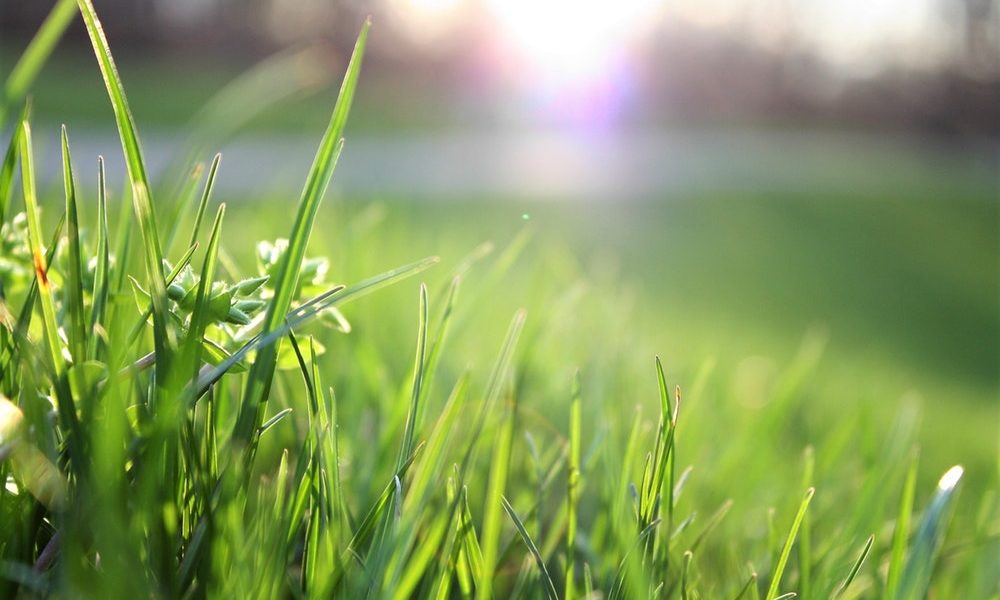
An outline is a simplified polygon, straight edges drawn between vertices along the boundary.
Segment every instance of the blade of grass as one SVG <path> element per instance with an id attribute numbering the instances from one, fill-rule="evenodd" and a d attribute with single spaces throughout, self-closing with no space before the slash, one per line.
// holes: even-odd
<path id="1" fill-rule="evenodd" d="M 541 573 L 545 591 L 550 600 L 558 600 L 558 596 L 555 585 L 550 575 L 543 559 L 531 537 L 527 531 L 522 521 L 505 496 L 501 496 L 502 505 L 507 514 L 514 524 L 521 538 L 524 542 L 532 556 Z"/>
<path id="2" fill-rule="evenodd" d="M 75 0 L 59 0 L 50 12 L 16 64 L 11 70 L 4 85 L 3 96 L 0 106 L 0 130 L 5 125 L 7 113 L 10 108 L 23 100 L 35 79 L 60 39 L 76 13 Z"/>
<path id="3" fill-rule="evenodd" d="M 863 549 L 848 575 L 834 594 L 834 598 L 838 597 L 847 590 L 860 570 L 868 555 L 872 547 L 875 536 L 873 534 L 869 536 Z"/>
<path id="4" fill-rule="evenodd" d="M 110 99 L 118 128 L 130 181 L 134 208 L 143 240 L 144 253 L 149 282 L 154 330 L 154 343 L 157 363 L 161 377 L 168 372 L 174 344 L 172 327 L 169 322 L 166 291 L 162 269 L 163 254 L 156 225 L 149 181 L 135 125 L 118 72 L 100 22 L 96 15 L 91 0 L 78 0 L 78 5 L 95 52 Z"/>
<path id="5" fill-rule="evenodd" d="M 936 557 L 947 528 L 948 509 L 955 498 L 964 471 L 962 467 L 956 465 L 950 469 L 941 477 L 935 494 L 925 513 L 912 543 L 896 596 L 896 600 L 914 600 L 926 597 L 930 583 Z"/>
<path id="6" fill-rule="evenodd" d="M 771 577 L 771 581 L 767 592 L 765 596 L 765 600 L 777 600 L 782 576 L 798 532 L 807 509 L 815 493 L 815 488 L 809 488 L 804 496 L 794 520 L 774 570 Z"/>
<path id="7" fill-rule="evenodd" d="M 427 286 L 421 283 L 419 296 L 417 346 L 414 367 L 411 400 L 407 414 L 403 438 L 399 453 L 397 458 L 395 470 L 399 470 L 402 464 L 412 452 L 413 440 L 415 433 L 417 416 L 420 409 L 419 405 L 422 392 L 422 387 L 425 369 L 425 358 L 426 352 L 428 311 L 427 298 Z"/>
<path id="8" fill-rule="evenodd" d="M 0 225 L 5 222 L 7 208 L 12 190 L 15 171 L 17 163 L 20 142 L 21 126 L 14 126 L 0 171 Z M 30 101 L 23 106 L 21 117 L 18 122 L 19 124 L 30 120 Z"/>
<path id="9" fill-rule="evenodd" d="M 66 217 L 67 221 L 68 253 L 68 277 L 65 283 L 66 309 L 69 318 L 68 337 L 70 353 L 74 364 L 80 364 L 85 360 L 86 350 L 85 311 L 83 301 L 83 267 L 75 181 L 72 169 L 68 137 L 66 127 L 62 126 L 61 135 Z"/>
<path id="10" fill-rule="evenodd" d="M 512 449 L 513 433 L 516 414 L 516 397 L 510 400 L 510 406 L 505 409 L 498 426 L 499 430 L 496 436 L 486 492 L 481 544 L 483 549 L 483 577 L 477 590 L 476 599 L 492 598 L 494 594 L 492 586 L 499 560 L 499 544 L 502 525 L 501 515 L 502 505 L 501 499 L 506 488 Z"/>
<path id="11" fill-rule="evenodd" d="M 910 460 L 906 475 L 893 537 L 885 590 L 883 598 L 887 600 L 894 598 L 897 593 L 904 563 L 915 494 L 917 476 L 918 454 L 914 452 Z"/>
<path id="12" fill-rule="evenodd" d="M 82 469 L 85 460 L 82 450 L 82 434 L 75 406 L 65 378 L 67 368 L 63 356 L 51 284 L 47 274 L 48 268 L 46 256 L 43 250 L 36 192 L 31 130 L 30 124 L 23 120 L 19 139 L 22 180 L 22 189 L 28 226 L 29 245 L 31 250 L 39 301 L 42 307 L 43 327 L 49 356 L 54 374 L 53 386 L 56 391 L 58 414 L 69 436 L 75 461 L 74 468 Z"/>
<path id="13" fill-rule="evenodd" d="M 99 336 L 97 334 L 98 329 L 103 330 L 105 321 L 109 292 L 109 274 L 110 264 L 105 169 L 103 157 L 98 157 L 98 198 L 96 267 L 92 295 L 93 300 L 90 321 L 90 335 L 87 354 L 88 361 L 97 358 Z"/>
<path id="14" fill-rule="evenodd" d="M 578 511 L 580 488 L 581 432 L 581 412 L 580 373 L 578 369 L 575 374 L 571 393 L 569 439 L 570 448 L 567 481 L 567 519 L 566 542 L 566 562 L 564 596 L 566 600 L 571 600 L 576 596 L 575 587 L 576 546 Z"/>
<path id="15" fill-rule="evenodd" d="M 268 307 L 261 331 L 265 336 L 280 328 L 291 306 L 300 268 L 316 215 L 343 146 L 342 135 L 357 83 L 371 20 L 367 19 L 361 29 L 327 129 L 321 142 L 303 189 L 295 222 L 274 283 L 274 296 Z M 246 446 L 245 461 L 252 463 L 255 452 L 255 433 L 260 424 L 277 361 L 277 345 L 268 344 L 261 349 L 247 377 L 245 390 L 233 438 L 239 444 Z"/>

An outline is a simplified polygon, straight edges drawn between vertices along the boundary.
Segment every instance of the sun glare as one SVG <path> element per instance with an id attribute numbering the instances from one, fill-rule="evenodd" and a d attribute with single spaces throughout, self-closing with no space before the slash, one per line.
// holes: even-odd
<path id="1" fill-rule="evenodd" d="M 612 5 L 602 0 L 485 0 L 489 12 L 496 20 L 501 34 L 521 60 L 531 68 L 543 71 L 548 75 L 570 80 L 588 79 L 604 75 L 608 66 L 621 52 L 623 47 L 652 20 L 662 4 L 661 0 L 619 0 Z"/>

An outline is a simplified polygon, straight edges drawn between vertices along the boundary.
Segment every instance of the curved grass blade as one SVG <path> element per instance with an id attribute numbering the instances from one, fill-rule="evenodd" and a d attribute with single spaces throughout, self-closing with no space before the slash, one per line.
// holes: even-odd
<path id="1" fill-rule="evenodd" d="M 815 492 L 815 488 L 809 488 L 804 496 L 794 520 L 772 575 L 770 584 L 764 600 L 775 600 L 779 597 L 778 592 L 780 585 L 782 576 L 798 531 L 800 527 L 807 509 Z"/>
<path id="2" fill-rule="evenodd" d="M 862 551 L 845 580 L 840 586 L 833 596 L 834 598 L 838 597 L 849 588 L 866 559 L 872 547 L 875 537 L 873 533 L 868 539 Z"/>
<path id="3" fill-rule="evenodd" d="M 522 521 L 505 496 L 501 496 L 501 501 L 504 509 L 514 524 L 520 536 L 529 550 L 540 570 L 546 594 L 550 600 L 558 600 L 558 596 L 555 585 L 550 575 L 543 559 L 536 545 L 527 531 Z"/>

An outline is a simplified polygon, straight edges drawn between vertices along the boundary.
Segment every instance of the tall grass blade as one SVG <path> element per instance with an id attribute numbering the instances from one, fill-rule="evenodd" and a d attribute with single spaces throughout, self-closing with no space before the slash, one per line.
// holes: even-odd
<path id="1" fill-rule="evenodd" d="M 280 328 L 291 306 L 300 268 L 316 215 L 343 146 L 342 135 L 358 80 L 363 55 L 371 22 L 369 18 L 364 24 L 359 35 L 327 129 L 321 142 L 303 189 L 295 222 L 274 283 L 274 296 L 267 309 L 262 331 L 265 336 Z M 261 422 L 277 360 L 277 347 L 269 344 L 261 348 L 248 376 L 237 423 L 233 435 L 237 443 L 248 446 L 247 460 L 252 462 L 255 448 L 254 434 Z"/>
<path id="2" fill-rule="evenodd" d="M 11 70 L 4 84 L 3 95 L 0 105 L 0 130 L 5 125 L 7 114 L 11 107 L 19 103 L 24 99 L 35 79 L 60 39 L 76 13 L 75 0 L 58 0 L 16 64 Z"/>
<path id="3" fill-rule="evenodd" d="M 579 369 L 575 374 L 571 393 L 569 439 L 570 447 L 567 480 L 567 518 L 566 541 L 566 562 L 564 596 L 565 600 L 571 600 L 576 596 L 575 587 L 576 543 L 578 520 L 578 510 L 580 490 L 581 442 L 582 416 L 581 409 L 580 374 Z"/>
<path id="4" fill-rule="evenodd" d="M 883 598 L 889 600 L 896 597 L 904 565 L 906 550 L 915 495 L 917 477 L 918 455 L 914 452 L 910 460 L 906 474 L 893 536 L 885 590 Z"/>
<path id="5" fill-rule="evenodd" d="M 105 318 L 108 303 L 110 258 L 109 253 L 109 237 L 105 169 L 103 157 L 98 157 L 98 199 L 96 264 L 92 294 L 92 303 L 89 328 L 91 333 L 88 343 L 87 357 L 90 361 L 97 357 L 99 339 L 98 330 L 104 330 Z"/>
<path id="6" fill-rule="evenodd" d="M 85 313 L 83 297 L 83 264 L 75 181 L 72 168 L 68 138 L 65 125 L 61 129 L 61 136 L 66 217 L 67 221 L 68 257 L 69 264 L 67 269 L 68 277 L 65 285 L 66 311 L 69 318 L 68 336 L 70 353 L 75 365 L 85 361 L 86 350 Z"/>
<path id="7" fill-rule="evenodd" d="M 777 600 L 782 576 L 798 532 L 806 512 L 815 492 L 815 488 L 809 488 L 805 494 L 794 520 L 776 565 L 771 576 L 771 581 L 767 592 L 765 596 L 765 600 Z"/>
<path id="8" fill-rule="evenodd" d="M 169 362 L 172 355 L 168 350 L 174 346 L 173 335 L 169 322 L 166 291 L 162 269 L 163 256 L 155 219 L 150 186 L 136 128 L 115 63 L 101 25 L 94 10 L 91 0 L 78 0 L 78 5 L 94 49 L 111 102 L 122 145 L 130 181 L 134 207 L 143 241 L 144 253 L 149 282 L 154 330 L 154 341 L 157 363 L 163 376 L 169 371 Z"/>

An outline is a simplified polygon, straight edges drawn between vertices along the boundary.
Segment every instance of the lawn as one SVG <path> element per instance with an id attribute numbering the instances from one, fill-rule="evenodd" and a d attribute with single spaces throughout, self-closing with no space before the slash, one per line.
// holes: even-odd
<path id="1" fill-rule="evenodd" d="M 941 175 L 937 189 L 864 192 L 672 194 L 639 202 L 528 201 L 508 198 L 345 198 L 325 193 L 357 78 L 363 39 L 348 74 L 295 212 L 295 197 L 228 198 L 211 192 L 210 172 L 170 203 L 172 187 L 152 185 L 132 136 L 134 126 L 88 0 L 80 0 L 107 83 L 129 167 L 131 197 L 74 187 L 72 172 L 92 167 L 94 158 L 74 155 L 68 131 L 66 193 L 37 196 L 29 118 L 6 133 L 12 144 L 0 180 L 4 230 L 0 350 L 0 595 L 127 597 L 501 597 L 828 598 L 989 598 L 1000 594 L 995 574 L 1000 532 L 997 492 L 1000 230 L 995 183 Z"/>

